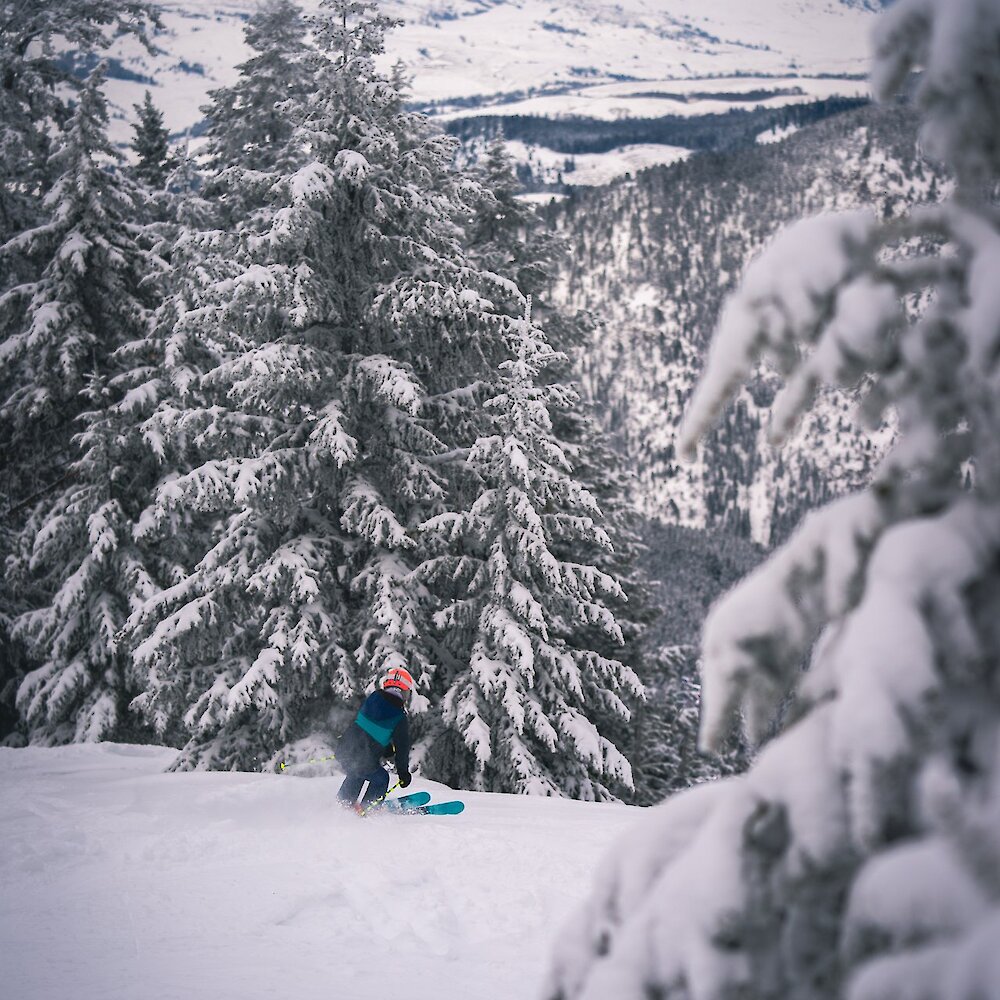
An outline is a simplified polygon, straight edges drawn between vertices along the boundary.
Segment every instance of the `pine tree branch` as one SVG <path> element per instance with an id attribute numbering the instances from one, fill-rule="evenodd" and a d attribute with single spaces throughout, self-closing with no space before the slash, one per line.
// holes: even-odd
<path id="1" fill-rule="evenodd" d="M 38 491 L 19 503 L 5 511 L 0 517 L 0 521 L 4 521 L 12 517 L 63 484 L 75 478 L 77 474 L 75 470 L 71 470 L 57 480 Z"/>

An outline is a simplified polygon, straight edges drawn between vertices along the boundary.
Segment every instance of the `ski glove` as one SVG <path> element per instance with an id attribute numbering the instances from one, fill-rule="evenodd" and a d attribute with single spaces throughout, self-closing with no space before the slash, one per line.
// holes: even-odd
<path id="1" fill-rule="evenodd" d="M 399 785 L 401 788 L 405 788 L 409 786 L 411 782 L 411 776 L 409 772 L 404 772 L 399 775 Z"/>

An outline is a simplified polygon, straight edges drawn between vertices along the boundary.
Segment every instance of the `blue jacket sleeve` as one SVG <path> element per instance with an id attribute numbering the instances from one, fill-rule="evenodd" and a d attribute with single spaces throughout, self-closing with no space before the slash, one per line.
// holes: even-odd
<path id="1" fill-rule="evenodd" d="M 407 716 L 404 714 L 393 734 L 393 742 L 395 749 L 395 763 L 397 775 L 401 775 L 409 772 L 410 736 Z"/>

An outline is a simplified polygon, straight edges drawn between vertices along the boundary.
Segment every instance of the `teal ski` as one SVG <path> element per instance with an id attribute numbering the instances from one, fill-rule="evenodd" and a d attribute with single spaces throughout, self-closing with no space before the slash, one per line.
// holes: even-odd
<path id="1" fill-rule="evenodd" d="M 464 803 L 459 800 L 455 800 L 438 803 L 427 804 L 401 810 L 407 814 L 436 815 L 452 815 L 461 813 L 465 807 Z"/>
<path id="2" fill-rule="evenodd" d="M 375 808 L 380 810 L 391 811 L 409 811 L 416 807 L 423 806 L 430 802 L 431 796 L 428 792 L 422 791 L 404 795 L 394 799 L 386 799 Z"/>

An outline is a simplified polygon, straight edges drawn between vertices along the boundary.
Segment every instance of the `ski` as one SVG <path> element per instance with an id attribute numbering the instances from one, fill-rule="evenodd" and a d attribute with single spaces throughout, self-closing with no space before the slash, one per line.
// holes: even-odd
<path id="1" fill-rule="evenodd" d="M 439 815 L 452 815 L 461 813 L 465 807 L 464 803 L 459 800 L 455 800 L 438 803 L 427 804 L 401 810 L 404 814 Z"/>
<path id="2" fill-rule="evenodd" d="M 428 792 L 422 791 L 404 795 L 394 799 L 388 799 L 379 804 L 375 809 L 383 809 L 387 811 L 408 811 L 415 807 L 422 806 L 430 802 L 431 796 Z"/>
<path id="3" fill-rule="evenodd" d="M 437 803 L 430 803 L 431 795 L 426 792 L 417 792 L 394 799 L 385 800 L 376 805 L 363 808 L 359 803 L 354 810 L 361 816 L 377 815 L 383 813 L 434 815 L 452 815 L 462 813 L 465 807 L 464 803 L 459 800 L 454 800 Z"/>

